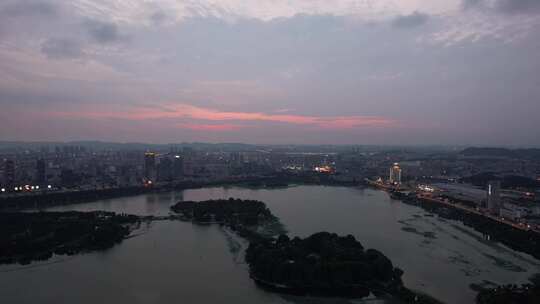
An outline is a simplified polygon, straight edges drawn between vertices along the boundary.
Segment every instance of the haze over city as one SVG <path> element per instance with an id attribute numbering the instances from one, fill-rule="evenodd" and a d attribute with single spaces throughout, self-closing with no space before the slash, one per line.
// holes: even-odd
<path id="1" fill-rule="evenodd" d="M 161 143 L 191 141 L 256 143 L 261 144 L 384 144 L 503 145 L 538 146 L 540 122 L 540 0 L 512 0 L 248 1 L 132 1 L 110 0 L 82 1 L 9 0 L 0 2 L 0 136 L 1 140 L 38 141 L 100 140 L 108 141 Z"/>

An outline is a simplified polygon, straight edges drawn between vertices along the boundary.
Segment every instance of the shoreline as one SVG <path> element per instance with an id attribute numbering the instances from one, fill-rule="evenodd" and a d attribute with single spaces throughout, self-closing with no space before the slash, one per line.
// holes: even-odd
<path id="1" fill-rule="evenodd" d="M 242 186 L 247 188 L 266 189 L 277 189 L 286 187 L 297 184 L 306 185 L 349 186 L 364 185 L 358 182 L 341 182 L 330 179 L 322 180 L 317 176 L 304 176 L 286 175 L 282 176 L 276 175 L 277 176 L 255 177 L 231 180 L 223 180 L 205 181 L 189 180 L 178 182 L 174 182 L 163 184 L 157 184 L 149 187 L 145 186 L 136 186 L 86 190 L 78 190 L 43 192 L 34 194 L 10 196 L 0 196 L 0 212 L 14 212 L 24 210 L 33 209 L 38 210 L 50 207 L 64 205 L 69 205 L 93 202 L 100 200 L 135 196 L 150 193 L 157 193 L 214 187 Z"/>
<path id="2" fill-rule="evenodd" d="M 473 209 L 417 194 L 412 197 L 405 195 L 398 191 L 392 191 L 385 187 L 381 187 L 377 184 L 367 182 L 367 186 L 387 193 L 393 200 L 398 200 L 402 203 L 416 206 L 426 211 L 431 212 L 443 218 L 457 221 L 470 228 L 483 234 L 490 241 L 500 243 L 515 251 L 527 254 L 540 262 L 540 231 L 532 229 L 528 229 L 507 221 L 503 221 L 495 217 Z"/>
<path id="3" fill-rule="evenodd" d="M 413 205 L 444 218 L 455 220 L 481 233 L 493 236 L 493 240 L 501 243 L 516 251 L 528 254 L 540 261 L 540 234 L 536 231 L 519 229 L 507 222 L 495 221 L 488 217 L 471 212 L 448 203 L 443 204 L 437 201 L 427 200 L 417 196 L 413 198 L 396 194 L 393 188 L 381 187 L 365 180 L 357 183 L 345 182 L 338 182 L 334 180 L 314 180 L 314 176 L 299 176 L 285 175 L 286 182 L 281 181 L 280 185 L 276 186 L 277 176 L 262 177 L 255 179 L 245 179 L 233 181 L 221 181 L 201 182 L 187 181 L 179 183 L 160 185 L 148 188 L 144 187 L 110 189 L 47 194 L 43 196 L 22 196 L 17 198 L 23 201 L 16 203 L 17 208 L 7 208 L 6 200 L 10 198 L 0 198 L 0 212 L 14 212 L 30 210 L 40 210 L 51 207 L 65 205 L 73 205 L 94 202 L 100 200 L 135 196 L 150 193 L 159 193 L 171 191 L 179 191 L 212 187 L 240 187 L 260 189 L 276 189 L 298 185 L 334 186 L 347 187 L 366 187 L 385 192 L 393 199 L 405 204 Z M 533 246 L 527 246 L 515 241 L 517 234 L 517 239 L 535 239 Z"/>

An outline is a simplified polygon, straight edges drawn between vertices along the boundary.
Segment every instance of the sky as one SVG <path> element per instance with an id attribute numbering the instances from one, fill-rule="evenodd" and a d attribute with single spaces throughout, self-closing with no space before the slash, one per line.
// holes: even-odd
<path id="1" fill-rule="evenodd" d="M 1 0 L 0 5 L 0 140 L 43 141 L 100 140 L 106 141 L 162 143 L 185 142 L 239 142 L 261 144 L 330 144 L 540 146 L 540 0 L 236 0 L 177 1 L 171 0 Z"/>

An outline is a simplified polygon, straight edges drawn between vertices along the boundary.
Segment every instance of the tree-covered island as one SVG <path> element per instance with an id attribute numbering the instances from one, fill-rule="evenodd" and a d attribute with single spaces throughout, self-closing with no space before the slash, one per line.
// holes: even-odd
<path id="1" fill-rule="evenodd" d="M 239 235 L 249 240 L 264 238 L 275 236 L 285 232 L 284 228 L 277 217 L 275 217 L 263 202 L 255 200 L 245 200 L 231 198 L 227 199 L 222 199 L 202 201 L 197 202 L 193 201 L 185 201 L 179 202 L 171 207 L 172 211 L 179 214 L 182 220 L 188 221 L 192 221 L 199 224 L 208 224 L 213 223 L 225 225 Z"/>
<path id="2" fill-rule="evenodd" d="M 372 295 L 394 298 L 406 303 L 439 303 L 427 296 L 413 292 L 404 286 L 401 279 L 403 271 L 393 266 L 392 262 L 382 253 L 373 249 L 365 249 L 352 235 L 340 236 L 326 232 L 317 233 L 304 239 L 296 237 L 291 240 L 287 235 L 278 233 L 262 234 L 260 227 L 280 221 L 270 211 L 263 202 L 252 200 L 243 200 L 230 198 L 197 202 L 191 201 L 180 202 L 171 207 L 173 211 L 180 214 L 183 220 L 188 220 L 197 223 L 219 223 L 227 226 L 249 241 L 249 245 L 245 258 L 249 266 L 251 278 L 261 286 L 277 292 L 305 295 L 332 296 L 360 298 Z"/>
<path id="3" fill-rule="evenodd" d="M 107 249 L 120 242 L 130 234 L 132 225 L 139 222 L 139 217 L 135 216 L 100 211 L 92 212 L 73 212 L 32 212 L 0 213 L 0 264 L 7 264 L 12 263 L 27 264 L 33 261 L 50 259 L 54 254 L 59 255 L 72 255 L 78 253 Z"/>

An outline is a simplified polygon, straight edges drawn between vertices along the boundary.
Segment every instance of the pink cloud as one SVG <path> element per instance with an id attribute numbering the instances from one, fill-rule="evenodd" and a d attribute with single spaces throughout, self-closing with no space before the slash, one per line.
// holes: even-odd
<path id="1" fill-rule="evenodd" d="M 236 112 L 224 111 L 185 104 L 175 104 L 163 107 L 154 107 L 150 106 L 137 108 L 131 111 L 121 112 L 56 112 L 49 114 L 66 118 L 115 119 L 123 119 L 139 121 L 143 120 L 166 119 L 189 119 L 193 120 L 222 122 L 229 121 L 242 121 L 246 122 L 253 121 L 285 123 L 287 124 L 313 126 L 325 129 L 349 129 L 365 127 L 394 127 L 398 125 L 398 122 L 392 119 L 378 116 L 361 116 L 357 115 L 347 116 L 320 116 L 298 115 L 276 113 L 270 114 L 259 112 Z M 181 123 L 186 128 L 197 130 L 214 130 L 229 131 L 238 129 L 242 126 L 231 124 L 191 124 Z"/>
<path id="2" fill-rule="evenodd" d="M 188 123 L 181 123 L 176 125 L 178 126 L 176 127 L 187 129 L 198 131 L 217 131 L 215 132 L 231 131 L 238 130 L 242 128 L 242 126 L 233 124 L 208 124 Z"/>

